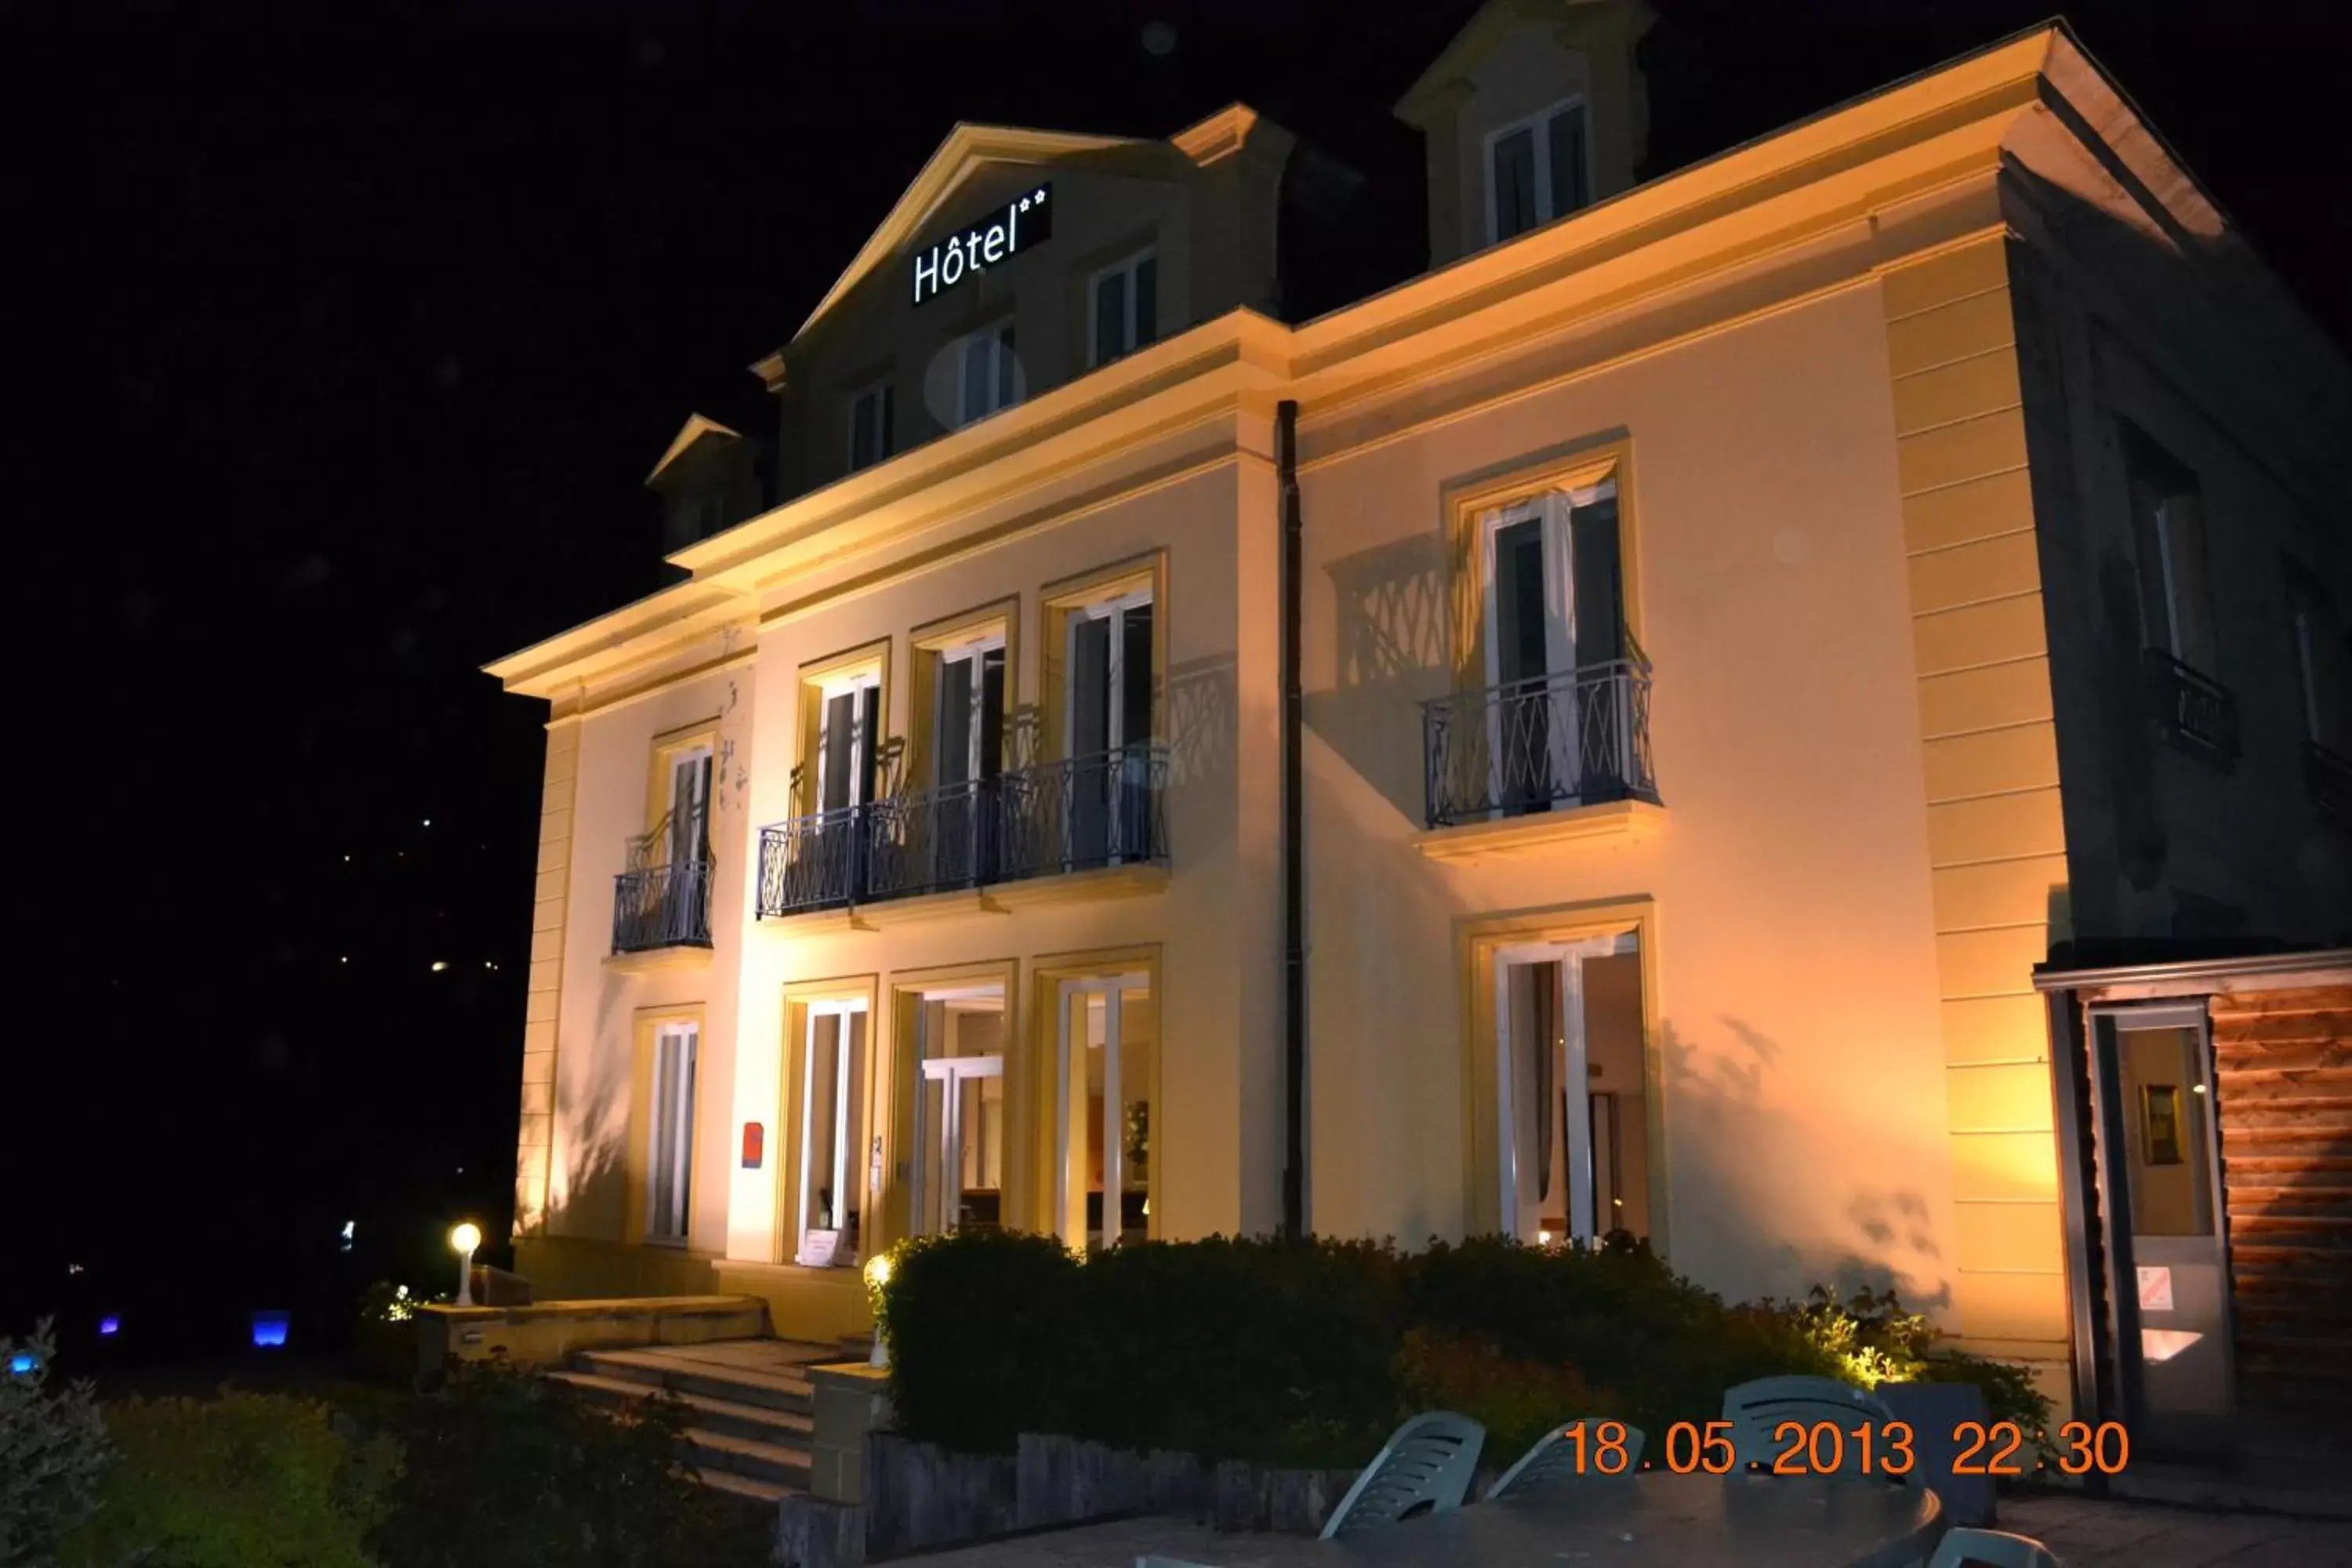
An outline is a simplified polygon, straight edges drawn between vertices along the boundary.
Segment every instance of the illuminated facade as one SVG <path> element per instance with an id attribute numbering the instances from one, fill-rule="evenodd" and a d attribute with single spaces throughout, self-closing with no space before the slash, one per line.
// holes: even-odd
<path id="1" fill-rule="evenodd" d="M 2060 30 L 2027 34 L 1695 167 L 1638 184 L 1645 117 L 1629 6 L 1486 7 L 1398 107 L 1428 138 L 1431 270 L 1303 323 L 1279 321 L 1294 139 L 1239 106 L 1160 142 L 959 126 L 789 345 L 755 366 L 781 404 L 772 446 L 691 421 L 662 464 L 685 581 L 491 667 L 509 689 L 551 704 L 520 1154 L 519 1265 L 548 1295 L 733 1289 L 767 1297 L 780 1331 L 818 1337 L 862 1327 L 856 1259 L 898 1236 L 971 1222 L 1054 1231 L 1080 1245 L 1277 1227 L 1405 1239 L 1506 1228 L 1534 1241 L 1627 1227 L 1728 1296 L 1889 1279 L 1979 1348 L 2063 1366 L 2068 1308 L 2047 1036 L 2032 972 L 2056 943 L 2227 927 L 2307 942 L 2338 935 L 2345 906 L 2345 497 L 2352 380 L 2094 63 Z M 1298 706 L 1286 727 L 1285 631 L 1297 629 Z M 1299 837 L 1286 826 L 1285 765 L 1296 758 Z"/>

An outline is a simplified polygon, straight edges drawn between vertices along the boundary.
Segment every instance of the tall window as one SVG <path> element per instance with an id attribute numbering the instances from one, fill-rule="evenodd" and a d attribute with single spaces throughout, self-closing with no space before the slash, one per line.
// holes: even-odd
<path id="1" fill-rule="evenodd" d="M 947 786 L 993 778 L 1002 772 L 1006 670 L 1005 634 L 998 631 L 942 649 L 938 656 L 937 710 L 933 719 L 935 785 Z"/>
<path id="2" fill-rule="evenodd" d="M 648 1155 L 646 1228 L 649 1240 L 682 1243 L 687 1239 L 690 1222 L 691 1169 L 698 1025 L 688 1020 L 659 1024 L 654 1032 Z"/>
<path id="3" fill-rule="evenodd" d="M 852 473 L 878 462 L 892 453 L 893 392 L 891 384 L 886 381 L 858 391 L 851 399 L 848 437 L 848 468 Z"/>
<path id="4" fill-rule="evenodd" d="M 1591 185 L 1585 106 L 1580 100 L 1570 100 L 1489 133 L 1486 140 L 1489 243 L 1502 242 L 1590 205 Z"/>
<path id="5" fill-rule="evenodd" d="M 1625 663 L 1628 654 L 1615 480 L 1574 490 L 1552 490 L 1480 517 L 1485 576 L 1486 676 L 1492 694 L 1485 717 L 1488 801 L 1505 812 L 1532 811 L 1615 797 L 1638 782 L 1633 690 Z"/>
<path id="6" fill-rule="evenodd" d="M 664 815 L 665 837 L 660 848 L 669 866 L 697 865 L 709 860 L 709 805 L 713 756 L 711 745 L 706 742 L 667 753 L 668 796 Z"/>
<path id="7" fill-rule="evenodd" d="M 1057 986 L 1055 1179 L 1057 1228 L 1067 1245 L 1097 1249 L 1148 1237 L 1154 1142 L 1152 1080 L 1159 1020 L 1148 973 L 1137 972 L 1063 980 Z"/>
<path id="8" fill-rule="evenodd" d="M 1100 366 L 1154 342 L 1157 335 L 1156 254 L 1148 249 L 1095 274 L 1090 281 L 1090 364 Z"/>
<path id="9" fill-rule="evenodd" d="M 1024 382 L 1016 357 L 1013 322 L 1008 319 L 965 338 L 960 345 L 958 426 L 965 425 L 1021 402 Z"/>
<path id="10" fill-rule="evenodd" d="M 1065 735 L 1068 772 L 1064 856 L 1069 867 L 1105 866 L 1149 856 L 1151 836 L 1151 750 L 1155 691 L 1153 590 L 1146 586 L 1073 610 L 1066 618 Z"/>
<path id="11" fill-rule="evenodd" d="M 862 1000 L 813 1003 L 807 1007 L 802 1077 L 801 1201 L 795 1261 L 809 1267 L 848 1265 L 857 1261 L 862 1190 L 868 1158 L 866 1148 L 866 1005 Z"/>
<path id="12" fill-rule="evenodd" d="M 1594 1242 L 1620 1229 L 1639 1237 L 1648 1233 L 1645 1076 L 1638 940 L 1632 934 L 1506 947 L 1496 952 L 1496 1005 L 1500 1213 L 1504 1231 L 1529 1243 Z"/>
<path id="13" fill-rule="evenodd" d="M 825 680 L 821 685 L 815 798 L 818 811 L 831 811 L 866 804 L 873 798 L 876 769 L 876 741 L 880 721 L 880 682 L 878 674 L 868 669 Z"/>
<path id="14" fill-rule="evenodd" d="M 2179 663 L 2209 677 L 2218 674 L 2200 490 L 2195 475 L 2134 427 L 2125 426 L 2124 437 L 2142 601 L 2144 646 L 2165 652 Z"/>
<path id="15" fill-rule="evenodd" d="M 2288 563 L 2287 580 L 2290 622 L 2306 741 L 2340 757 L 2352 756 L 2352 641 L 2336 617 L 2328 595 L 2318 580 L 2298 565 Z"/>

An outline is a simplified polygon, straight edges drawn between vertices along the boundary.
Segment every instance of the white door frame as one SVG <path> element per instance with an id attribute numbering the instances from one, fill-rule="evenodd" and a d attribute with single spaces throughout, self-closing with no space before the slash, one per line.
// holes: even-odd
<path id="1" fill-rule="evenodd" d="M 1119 1079 L 1123 1005 L 1128 991 L 1149 991 L 1150 976 L 1142 971 L 1063 980 L 1057 991 L 1057 1026 L 1055 1209 L 1057 1229 L 1069 1228 L 1073 1189 L 1070 1169 L 1075 1058 L 1070 1024 L 1074 996 L 1105 996 L 1103 1218 L 1101 1227 L 1105 1248 L 1117 1245 L 1124 1180 L 1123 1097 Z M 1082 1192 L 1078 1196 L 1077 1237 L 1065 1240 L 1083 1248 L 1087 1239 Z"/>
<path id="2" fill-rule="evenodd" d="M 817 1020 L 829 1016 L 836 1019 L 834 1103 L 825 1109 L 835 1128 L 831 1188 L 835 1195 L 836 1233 L 843 1228 L 838 1222 L 850 1206 L 848 1180 L 853 1167 L 852 1135 L 862 1135 L 862 1130 L 846 1127 L 851 1088 L 852 1018 L 867 1019 L 868 1008 L 864 997 L 809 1001 L 804 1011 L 800 1101 L 801 1114 L 798 1196 L 794 1219 L 794 1260 L 805 1253 L 811 1195 L 813 1128 L 818 1109 L 813 1102 L 815 1070 Z M 868 1238 L 860 1234 L 861 1248 Z"/>
<path id="3" fill-rule="evenodd" d="M 1078 626 L 1085 622 L 1106 619 L 1110 621 L 1105 667 L 1107 717 L 1105 748 L 1115 751 L 1135 740 L 1149 740 L 1150 736 L 1128 737 L 1123 702 L 1125 652 L 1124 625 L 1128 610 L 1154 604 L 1154 589 L 1147 586 L 1070 610 L 1065 619 L 1064 671 L 1075 670 L 1075 647 Z M 1065 679 L 1063 736 L 1075 736 L 1077 693 L 1075 682 Z"/>
<path id="4" fill-rule="evenodd" d="M 1582 1005 L 1581 965 L 1585 959 L 1639 952 L 1637 933 L 1624 932 L 1557 943 L 1534 943 L 1498 948 L 1494 955 L 1497 1121 L 1498 1228 L 1507 1236 L 1520 1235 L 1518 1151 L 1514 1089 L 1517 1077 L 1511 1053 L 1510 971 L 1517 967 L 1556 963 L 1560 971 L 1560 1025 L 1566 1047 L 1561 1088 L 1573 1087 L 1583 1113 L 1568 1115 L 1564 1136 L 1569 1238 L 1588 1246 L 1597 1240 L 1593 1220 L 1593 1173 L 1590 1113 L 1589 1054 Z"/>
<path id="5" fill-rule="evenodd" d="M 919 1233 L 925 1233 L 921 1222 L 932 1203 L 938 1203 L 941 1231 L 957 1229 L 962 1197 L 961 1159 L 964 1139 L 962 1093 L 966 1079 L 1002 1079 L 1005 1068 L 1002 1054 L 981 1057 L 927 1058 L 920 1063 L 920 1077 L 926 1086 L 936 1080 L 942 1084 L 940 1126 L 935 1130 L 926 1127 L 927 1093 L 917 1097 L 913 1195 Z M 932 1138 L 938 1138 L 941 1191 L 933 1194 L 925 1190 L 923 1176 Z"/>
<path id="6" fill-rule="evenodd" d="M 658 1244 L 686 1246 L 691 1228 L 691 1171 L 700 1024 L 693 1019 L 668 1019 L 655 1026 L 653 1073 L 655 1132 L 651 1136 L 646 1179 L 646 1240 Z M 678 1224 L 674 1231 L 667 1227 L 669 1217 L 656 1203 L 663 1132 L 668 1133 L 671 1189 L 678 1197 Z M 677 1042 L 677 1094 L 672 1104 L 663 1105 L 659 1091 L 662 1080 L 662 1057 L 672 1041 Z"/>

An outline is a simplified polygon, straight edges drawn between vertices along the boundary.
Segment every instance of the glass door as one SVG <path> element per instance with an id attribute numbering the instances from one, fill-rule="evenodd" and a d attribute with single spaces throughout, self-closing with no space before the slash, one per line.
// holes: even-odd
<path id="1" fill-rule="evenodd" d="M 2221 1185 L 2205 1014 L 2200 1005 L 2128 1008 L 2094 1013 L 2101 1184 L 2111 1254 L 2111 1291 L 2125 1417 L 2136 1439 L 2155 1449 L 2192 1452 L 2227 1447 L 2234 1405 L 2230 1289 L 2221 1214 Z"/>
<path id="2" fill-rule="evenodd" d="M 925 994 L 913 1002 L 919 1077 L 914 1087 L 913 1231 L 918 1235 L 939 1234 L 967 1226 L 992 1226 L 1002 1223 L 1004 1131 L 1004 1005 L 1001 986 Z"/>
<path id="3" fill-rule="evenodd" d="M 1152 1145 L 1152 1075 L 1157 1024 L 1147 974 L 1127 973 L 1065 981 L 1059 988 L 1055 1181 L 1057 1227 L 1067 1246 L 1093 1250 L 1148 1237 Z"/>
<path id="4" fill-rule="evenodd" d="M 860 1245 L 861 1179 L 866 1173 L 866 1008 L 864 1001 L 813 1002 L 807 1008 L 801 1075 L 800 1211 L 794 1260 L 806 1268 L 855 1264 Z"/>
<path id="5" fill-rule="evenodd" d="M 1004 638 L 1001 633 L 943 651 L 940 657 L 933 734 L 936 738 L 933 790 L 929 813 L 931 884 L 941 887 L 995 880 L 997 868 L 995 818 L 996 782 L 1002 773 L 1006 668 Z"/>
<path id="6" fill-rule="evenodd" d="M 1500 1229 L 1529 1244 L 1593 1243 L 1615 1231 L 1647 1232 L 1645 1076 L 1638 941 L 1627 934 L 1503 948 L 1496 959 L 1496 1097 Z"/>

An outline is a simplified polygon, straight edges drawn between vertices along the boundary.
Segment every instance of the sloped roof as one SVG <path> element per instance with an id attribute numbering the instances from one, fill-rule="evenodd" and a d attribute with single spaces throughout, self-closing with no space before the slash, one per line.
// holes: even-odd
<path id="1" fill-rule="evenodd" d="M 740 439 L 740 432 L 695 412 L 690 415 L 646 478 L 645 483 L 651 487 L 671 465 L 706 435 L 723 437 L 730 439 Z"/>

